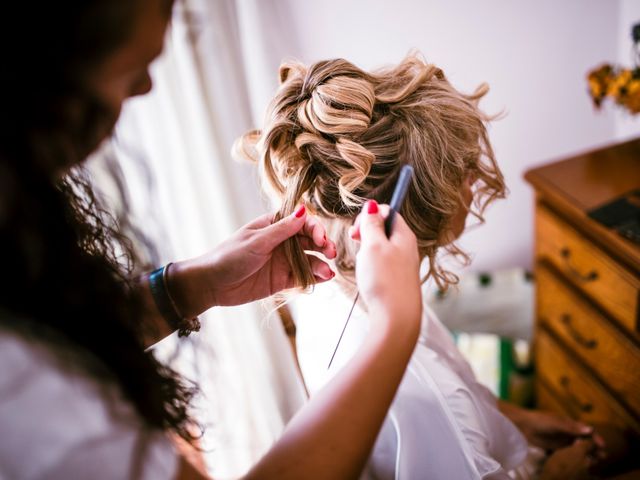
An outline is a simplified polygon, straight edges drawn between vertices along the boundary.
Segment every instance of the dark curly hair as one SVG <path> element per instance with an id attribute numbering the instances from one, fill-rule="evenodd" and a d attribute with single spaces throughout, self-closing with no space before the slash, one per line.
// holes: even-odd
<path id="1" fill-rule="evenodd" d="M 140 0 L 65 0 L 56 2 L 11 2 L 3 8 L 4 27 L 0 31 L 0 57 L 3 62 L 3 73 L 0 78 L 0 262 L 2 269 L 0 304 L 2 327 L 14 329 L 54 346 L 69 361 L 69 350 L 76 352 L 73 363 L 104 385 L 118 384 L 148 427 L 174 432 L 186 439 L 192 439 L 193 423 L 188 414 L 188 405 L 195 391 L 175 372 L 144 351 L 143 337 L 150 327 L 144 323 L 142 300 L 136 294 L 129 277 L 135 261 L 132 247 L 106 212 L 101 209 L 88 182 L 76 174 L 63 174 L 86 157 L 113 128 L 118 115 L 93 96 L 83 81 L 96 65 L 128 39 L 139 11 Z M 173 0 L 165 0 L 169 16 Z"/>

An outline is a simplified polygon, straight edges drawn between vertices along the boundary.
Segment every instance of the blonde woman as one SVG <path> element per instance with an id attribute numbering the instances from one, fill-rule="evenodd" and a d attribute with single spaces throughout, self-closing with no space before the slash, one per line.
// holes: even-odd
<path id="1" fill-rule="evenodd" d="M 416 237 L 419 255 L 428 265 L 427 276 L 444 289 L 458 280 L 437 261 L 442 250 L 467 260 L 467 255 L 453 243 L 463 231 L 469 212 L 480 220 L 488 203 L 505 196 L 505 184 L 488 139 L 486 124 L 490 119 L 476 106 L 488 89 L 484 84 L 469 96 L 454 89 L 440 69 L 411 54 L 398 65 L 368 74 L 344 59 L 322 61 L 308 67 L 299 63 L 285 63 L 280 70 L 281 85 L 269 108 L 264 129 L 246 134 L 237 145 L 243 154 L 258 163 L 265 188 L 277 198 L 280 218 L 290 214 L 300 202 L 321 219 L 337 246 L 336 281 L 316 287 L 313 294 L 296 298 L 294 305 L 297 319 L 299 356 L 303 373 L 313 399 L 356 353 L 372 327 L 365 306 L 358 303 L 331 368 L 326 370 L 356 292 L 355 276 L 357 247 L 349 239 L 354 221 L 366 198 L 388 204 L 401 166 L 411 164 L 416 172 L 401 212 Z M 365 471 L 366 478 L 492 479 L 536 476 L 537 464 L 531 460 L 532 444 L 549 451 L 573 444 L 571 456 L 575 459 L 566 478 L 584 473 L 591 462 L 589 455 L 602 443 L 590 427 L 565 418 L 503 404 L 476 380 L 470 367 L 457 350 L 448 331 L 425 304 L 420 339 Z M 299 284 L 304 287 L 315 284 L 303 247 L 295 240 L 287 241 L 286 250 Z M 557 466 L 549 460 L 544 475 L 552 479 Z M 363 406 L 371 399 L 362 398 Z"/>

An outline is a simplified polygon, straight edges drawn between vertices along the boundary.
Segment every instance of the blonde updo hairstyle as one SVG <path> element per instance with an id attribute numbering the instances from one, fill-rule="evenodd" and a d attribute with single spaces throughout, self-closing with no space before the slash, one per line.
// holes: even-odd
<path id="1" fill-rule="evenodd" d="M 353 285 L 356 247 L 346 233 L 367 199 L 374 199 L 380 203 L 389 203 L 401 166 L 411 164 L 416 172 L 400 213 L 417 236 L 420 255 L 429 259 L 429 275 L 443 289 L 457 281 L 456 276 L 441 267 L 436 257 L 439 247 L 468 261 L 466 254 L 455 245 L 448 226 L 460 209 L 465 207 L 461 187 L 469 174 L 476 178 L 472 213 L 482 222 L 484 209 L 492 201 L 505 195 L 504 180 L 495 160 L 484 124 L 491 119 L 477 108 L 478 101 L 489 89 L 484 83 L 471 95 L 462 94 L 451 86 L 440 69 L 412 53 L 397 66 L 369 73 L 342 59 L 322 61 L 308 67 L 296 62 L 284 63 L 280 69 L 280 87 L 269 108 L 263 130 L 246 133 L 236 144 L 236 151 L 258 163 L 263 184 L 280 202 L 277 219 L 291 214 L 299 204 L 305 204 L 309 211 L 321 217 L 337 246 L 336 268 L 344 281 Z M 296 237 L 285 243 L 286 254 L 291 263 L 295 280 L 304 289 L 315 282 L 308 260 Z"/>

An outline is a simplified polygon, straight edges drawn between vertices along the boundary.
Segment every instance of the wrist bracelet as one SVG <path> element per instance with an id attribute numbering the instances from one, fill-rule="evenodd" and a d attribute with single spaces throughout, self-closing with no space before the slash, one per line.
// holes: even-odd
<path id="1" fill-rule="evenodd" d="M 178 331 L 178 336 L 183 337 L 188 336 L 191 332 L 200 330 L 201 325 L 198 316 L 190 319 L 185 318 L 180 314 L 175 303 L 168 290 L 168 270 L 172 263 L 169 263 L 164 266 L 157 269 L 149 275 L 149 284 L 152 296 L 159 311 L 165 320 L 172 329 Z"/>

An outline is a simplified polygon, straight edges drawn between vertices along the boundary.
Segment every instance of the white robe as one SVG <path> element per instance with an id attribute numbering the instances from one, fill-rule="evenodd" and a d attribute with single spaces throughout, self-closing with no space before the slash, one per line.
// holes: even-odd
<path id="1" fill-rule="evenodd" d="M 439 480 L 492 479 L 510 478 L 508 472 L 520 466 L 527 456 L 527 442 L 518 430 L 497 408 L 496 399 L 491 392 L 477 381 L 469 365 L 457 348 L 449 332 L 425 304 L 419 340 L 363 475 L 363 479 L 435 479 Z M 316 286 L 314 293 L 297 297 L 291 305 L 297 328 L 298 355 L 304 378 L 311 395 L 318 391 L 355 353 L 367 332 L 369 320 L 363 310 L 356 306 L 331 368 L 326 369 L 353 301 L 345 296 L 335 283 Z"/>

